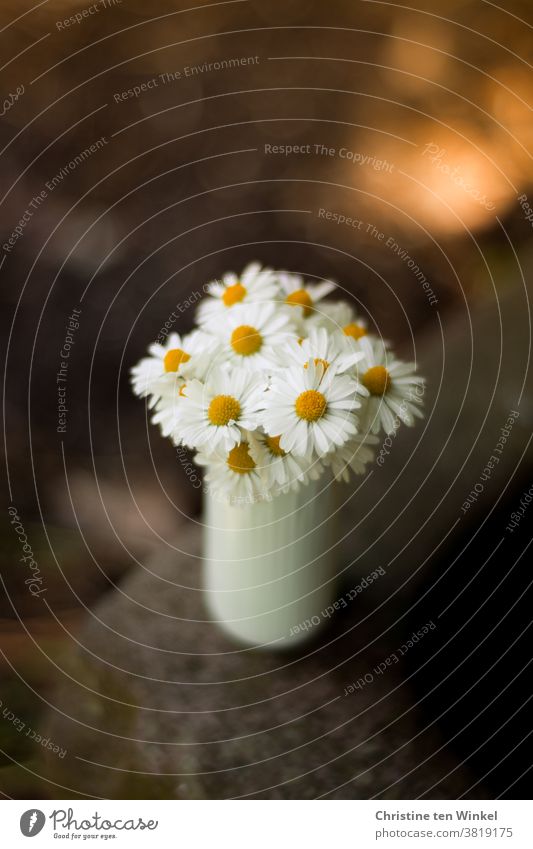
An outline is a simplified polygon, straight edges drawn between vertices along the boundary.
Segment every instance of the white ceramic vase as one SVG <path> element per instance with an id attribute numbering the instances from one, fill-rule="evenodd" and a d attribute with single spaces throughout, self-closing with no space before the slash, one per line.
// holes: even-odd
<path id="1" fill-rule="evenodd" d="M 294 648 L 312 639 L 329 619 L 327 608 L 336 596 L 335 530 L 336 520 L 333 493 L 335 486 L 323 479 L 267 501 L 243 505 L 232 505 L 216 499 L 207 491 L 204 496 L 204 586 L 207 605 L 213 618 L 225 633 L 244 645 L 272 650 L 285 650 Z"/>

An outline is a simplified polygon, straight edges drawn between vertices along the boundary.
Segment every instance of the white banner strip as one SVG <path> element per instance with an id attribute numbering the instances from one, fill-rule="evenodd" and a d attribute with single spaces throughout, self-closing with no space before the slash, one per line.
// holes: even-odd
<path id="1" fill-rule="evenodd" d="M 82 845 L 97 845 L 159 847 L 215 847 L 221 849 L 280 849 L 340 846 L 364 849 L 371 846 L 420 848 L 427 847 L 506 847 L 510 849 L 532 849 L 533 837 L 529 803 L 525 801 L 474 801 L 470 803 L 449 801 L 245 801 L 56 801 L 4 801 L 0 809 L 2 845 L 9 849 L 20 846 L 57 847 L 69 841 Z"/>

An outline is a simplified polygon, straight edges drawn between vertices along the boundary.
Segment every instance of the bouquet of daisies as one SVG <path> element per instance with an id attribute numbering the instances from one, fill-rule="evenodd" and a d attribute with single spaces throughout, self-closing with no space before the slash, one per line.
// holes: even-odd
<path id="1" fill-rule="evenodd" d="M 361 475 L 373 457 L 380 430 L 391 435 L 401 423 L 411 426 L 420 413 L 425 382 L 415 374 L 415 364 L 400 362 L 382 340 L 371 332 L 346 301 L 324 301 L 335 288 L 334 282 L 308 283 L 301 276 L 250 264 L 239 277 L 231 273 L 207 286 L 207 295 L 198 307 L 197 328 L 184 336 L 170 332 L 164 344 L 151 344 L 148 355 L 132 369 L 132 388 L 139 397 L 147 397 L 153 421 L 174 444 L 194 450 L 196 463 L 206 468 L 205 480 L 211 494 L 237 504 L 267 500 L 330 473 L 336 479 L 349 480 L 351 472 Z"/>

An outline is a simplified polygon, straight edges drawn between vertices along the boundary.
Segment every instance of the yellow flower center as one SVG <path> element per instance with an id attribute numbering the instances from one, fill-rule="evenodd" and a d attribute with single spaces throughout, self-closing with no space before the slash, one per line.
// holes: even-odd
<path id="1" fill-rule="evenodd" d="M 249 447 L 248 442 L 243 442 L 240 444 L 235 446 L 230 450 L 226 461 L 229 468 L 234 472 L 241 474 L 248 474 L 252 472 L 256 465 L 249 453 Z"/>
<path id="2" fill-rule="evenodd" d="M 242 356 L 249 356 L 258 352 L 262 345 L 263 340 L 261 335 L 253 326 L 243 325 L 236 328 L 233 332 L 231 338 L 231 346 L 236 353 Z"/>
<path id="3" fill-rule="evenodd" d="M 164 367 L 166 372 L 176 372 L 182 363 L 187 363 L 190 359 L 190 355 L 181 349 L 178 348 L 172 349 L 167 352 L 164 358 Z"/>
<path id="4" fill-rule="evenodd" d="M 380 396 L 385 394 L 388 390 L 390 388 L 391 380 L 389 373 L 384 366 L 379 365 L 369 368 L 362 377 L 362 383 L 372 395 Z"/>
<path id="5" fill-rule="evenodd" d="M 366 335 L 366 329 L 362 325 L 355 323 L 350 323 L 343 327 L 344 334 L 356 340 Z"/>
<path id="6" fill-rule="evenodd" d="M 316 421 L 324 415 L 327 407 L 327 400 L 323 394 L 315 390 L 306 390 L 297 397 L 295 404 L 296 413 L 300 418 L 310 422 Z"/>
<path id="7" fill-rule="evenodd" d="M 240 282 L 227 287 L 222 296 L 222 300 L 226 307 L 230 307 L 243 300 L 247 293 L 246 289 Z"/>
<path id="8" fill-rule="evenodd" d="M 267 436 L 265 441 L 266 445 L 272 455 L 284 457 L 286 454 L 286 452 L 280 448 L 280 443 L 281 435 L 277 436 Z"/>
<path id="9" fill-rule="evenodd" d="M 314 358 L 314 362 L 315 366 L 322 365 L 323 367 L 324 372 L 328 369 L 329 365 L 329 362 L 321 358 Z M 308 369 L 309 362 L 304 363 L 304 368 Z"/>
<path id="10" fill-rule="evenodd" d="M 188 384 L 184 383 L 180 386 L 179 391 L 179 396 L 186 397 L 185 394 L 184 390 L 185 390 L 187 385 Z"/>
<path id="11" fill-rule="evenodd" d="M 293 306 L 299 306 L 303 308 L 303 313 L 304 317 L 308 317 L 312 311 L 313 302 L 308 292 L 304 289 L 298 289 L 286 296 L 286 303 Z"/>
<path id="12" fill-rule="evenodd" d="M 215 426 L 225 426 L 232 420 L 237 420 L 241 413 L 241 406 L 237 399 L 229 395 L 217 395 L 211 401 L 208 410 L 208 417 L 210 422 Z"/>

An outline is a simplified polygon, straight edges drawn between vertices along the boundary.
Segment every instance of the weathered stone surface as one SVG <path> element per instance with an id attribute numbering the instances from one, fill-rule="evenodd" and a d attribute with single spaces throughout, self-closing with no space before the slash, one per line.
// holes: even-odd
<path id="1" fill-rule="evenodd" d="M 97 606 L 79 637 L 79 647 L 55 696 L 49 722 L 50 734 L 69 750 L 65 760 L 51 762 L 50 778 L 76 793 L 119 798 L 318 798 L 366 798 L 376 795 L 385 798 L 454 798 L 467 791 L 474 779 L 443 748 L 435 729 L 424 729 L 401 663 L 390 665 L 382 676 L 371 671 L 403 642 L 399 637 L 379 636 L 387 627 L 363 596 L 309 648 L 296 656 L 253 652 L 231 644 L 209 620 L 202 601 L 199 531 L 191 525 L 184 528 L 177 542 L 181 550 L 162 552 Z M 345 697 L 345 686 L 370 672 L 374 681 Z M 480 785 L 474 795 L 483 797 Z"/>

